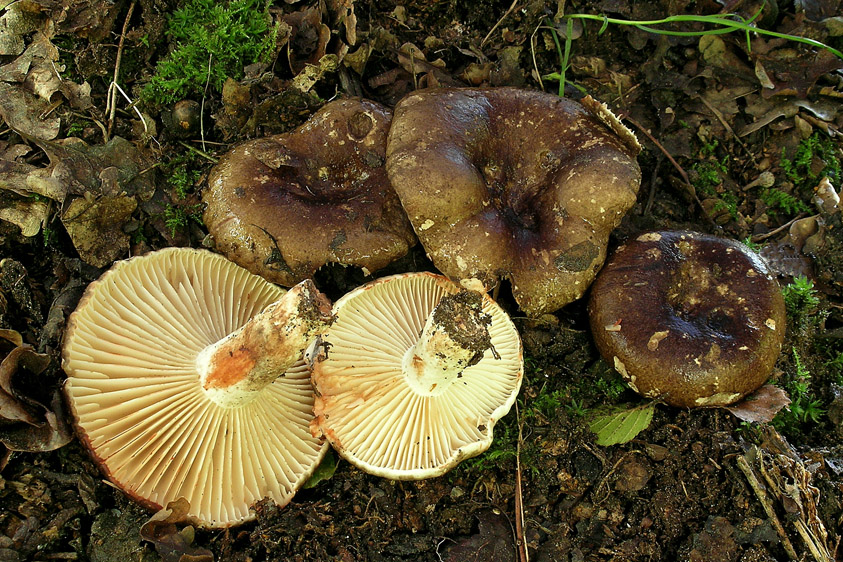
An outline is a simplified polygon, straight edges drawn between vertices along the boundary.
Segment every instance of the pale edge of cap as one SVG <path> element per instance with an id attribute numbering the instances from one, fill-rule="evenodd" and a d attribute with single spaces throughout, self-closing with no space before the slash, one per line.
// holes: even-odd
<path id="1" fill-rule="evenodd" d="M 182 496 L 190 502 L 190 519 L 203 527 L 228 527 L 254 518 L 248 507 L 266 497 L 284 506 L 313 472 L 327 450 L 327 444 L 311 436 L 308 427 L 312 419 L 313 394 L 307 367 L 302 360 L 267 388 L 251 405 L 225 410 L 209 400 L 199 386 L 195 357 L 201 349 L 229 334 L 283 294 L 284 290 L 209 251 L 179 248 L 170 248 L 120 262 L 90 285 L 68 323 L 62 362 L 68 376 L 65 389 L 81 440 L 87 445 L 109 480 L 145 506 L 157 509 Z"/>

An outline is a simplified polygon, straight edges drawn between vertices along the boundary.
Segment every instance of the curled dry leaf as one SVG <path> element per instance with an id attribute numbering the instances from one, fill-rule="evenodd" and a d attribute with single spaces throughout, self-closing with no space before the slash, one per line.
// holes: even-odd
<path id="1" fill-rule="evenodd" d="M 478 525 L 478 532 L 462 539 L 448 549 L 445 560 L 451 562 L 470 560 L 484 560 L 490 562 L 500 562 L 512 560 L 515 547 L 513 543 L 510 523 L 504 515 L 491 510 L 485 510 L 477 515 Z"/>
<path id="2" fill-rule="evenodd" d="M 192 545 L 194 537 L 194 528 L 190 525 L 186 525 L 180 531 L 176 525 L 187 522 L 187 514 L 190 508 L 189 502 L 182 497 L 167 504 L 166 508 L 162 509 L 152 516 L 140 529 L 141 538 L 152 543 L 164 562 L 213 562 L 213 554 L 209 550 Z"/>
<path id="3" fill-rule="evenodd" d="M 153 162 L 129 141 L 117 136 L 104 145 L 90 146 L 78 139 L 66 139 L 62 141 L 39 143 L 50 159 L 50 167 L 32 171 L 24 180 L 26 184 L 47 193 L 55 193 L 65 189 L 65 195 L 79 194 L 84 196 L 66 204 L 61 219 L 75 247 L 84 261 L 97 267 L 104 267 L 128 252 L 129 236 L 121 229 L 139 203 L 150 199 L 155 188 L 151 172 Z"/>
<path id="4" fill-rule="evenodd" d="M 786 392 L 782 389 L 774 385 L 768 384 L 763 386 L 740 402 L 725 408 L 743 421 L 759 423 L 769 423 L 784 407 L 788 405 L 791 401 Z"/>
<path id="5" fill-rule="evenodd" d="M 70 441 L 72 432 L 65 420 L 65 413 L 60 394 L 56 387 L 50 395 L 49 407 L 22 392 L 15 383 L 21 383 L 23 376 L 39 376 L 49 365 L 50 359 L 49 355 L 37 353 L 32 346 L 23 343 L 20 334 L 11 330 L 0 330 L 0 349 L 6 353 L 0 365 L 0 442 L 10 450 L 34 452 L 42 452 L 57 449 Z"/>
<path id="6" fill-rule="evenodd" d="M 17 59 L 0 67 L 0 116 L 11 127 L 22 134 L 32 138 L 46 140 L 54 139 L 58 135 L 60 122 L 57 116 L 43 117 L 51 112 L 47 110 L 55 100 L 54 95 L 58 92 L 78 111 L 92 106 L 90 94 L 91 89 L 88 83 L 76 84 L 68 80 L 63 80 L 59 73 L 64 67 L 59 63 L 59 51 L 50 41 L 51 31 L 36 31 L 31 42 Z"/>

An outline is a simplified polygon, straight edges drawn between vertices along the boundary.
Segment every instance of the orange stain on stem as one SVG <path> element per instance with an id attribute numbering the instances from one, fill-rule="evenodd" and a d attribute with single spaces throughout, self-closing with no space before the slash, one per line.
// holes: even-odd
<path id="1" fill-rule="evenodd" d="M 213 388 L 224 388 L 235 385 L 245 379 L 254 367 L 256 362 L 252 352 L 246 348 L 242 347 L 228 353 L 218 354 L 220 356 L 215 358 L 212 371 L 208 376 L 203 387 L 207 390 Z"/>

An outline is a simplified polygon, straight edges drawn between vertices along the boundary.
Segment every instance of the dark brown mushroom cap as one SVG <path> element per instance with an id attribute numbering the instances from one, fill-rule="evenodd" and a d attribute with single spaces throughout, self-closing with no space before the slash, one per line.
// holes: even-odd
<path id="1" fill-rule="evenodd" d="M 778 283 L 758 255 L 739 242 L 689 231 L 663 231 L 646 233 L 618 248 L 592 286 L 589 309 L 593 337 L 601 355 L 621 373 L 633 389 L 647 397 L 660 398 L 673 406 L 688 407 L 733 403 L 759 387 L 767 380 L 780 352 L 785 333 L 786 317 L 784 301 Z"/>
<path id="2" fill-rule="evenodd" d="M 438 270 L 455 279 L 477 278 L 490 287 L 500 278 L 511 278 L 514 295 L 523 310 L 532 315 L 552 311 L 582 296 L 604 261 L 608 235 L 635 201 L 641 174 L 635 159 L 640 147 L 632 134 L 603 105 L 588 98 L 583 104 L 540 92 L 508 88 L 491 89 L 436 89 L 413 92 L 398 103 L 387 146 L 387 171 L 418 236 Z"/>
<path id="3" fill-rule="evenodd" d="M 384 168 L 386 137 L 392 113 L 380 104 L 360 99 L 345 99 L 328 103 L 295 131 L 244 143 L 227 153 L 212 170 L 203 198 L 207 205 L 203 220 L 215 239 L 217 248 L 233 261 L 273 282 L 289 287 L 311 275 L 326 262 L 357 266 L 371 272 L 404 255 L 415 240 L 411 227 L 389 182 Z"/>

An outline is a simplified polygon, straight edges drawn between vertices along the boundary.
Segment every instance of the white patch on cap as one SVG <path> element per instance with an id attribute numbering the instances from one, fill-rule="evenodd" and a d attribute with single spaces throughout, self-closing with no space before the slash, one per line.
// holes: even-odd
<path id="1" fill-rule="evenodd" d="M 719 393 L 711 396 L 698 398 L 694 401 L 697 406 L 724 405 L 731 404 L 740 397 L 740 393 Z"/>
<path id="2" fill-rule="evenodd" d="M 770 318 L 769 318 L 765 320 L 765 325 L 772 330 L 776 331 L 776 323 L 774 319 Z"/>
<path id="3" fill-rule="evenodd" d="M 628 373 L 623 362 L 615 355 L 613 359 L 615 369 L 624 377 L 629 377 Z"/>
<path id="4" fill-rule="evenodd" d="M 669 335 L 669 331 L 667 330 L 665 331 L 660 331 L 653 333 L 649 340 L 647 344 L 647 348 L 651 351 L 657 351 L 660 341 L 664 339 Z"/>
<path id="5" fill-rule="evenodd" d="M 660 241 L 662 237 L 660 233 L 654 232 L 646 233 L 638 237 L 636 240 L 640 242 L 656 242 Z"/>

